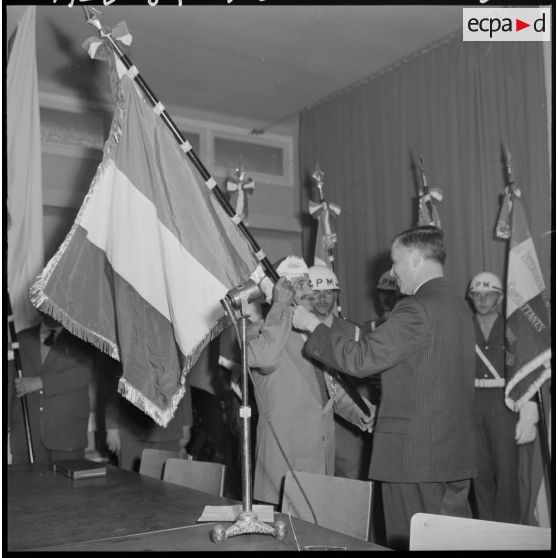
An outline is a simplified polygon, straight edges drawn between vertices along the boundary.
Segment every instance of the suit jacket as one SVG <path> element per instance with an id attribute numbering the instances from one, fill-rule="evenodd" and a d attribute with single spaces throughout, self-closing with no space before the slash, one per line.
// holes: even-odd
<path id="1" fill-rule="evenodd" d="M 322 325 L 318 326 L 308 340 L 306 350 L 310 356 L 357 377 L 381 374 L 381 399 L 374 433 L 373 450 L 369 473 L 370 478 L 382 481 L 407 483 L 430 482 L 446 482 L 476 477 L 475 440 L 473 414 L 474 397 L 475 341 L 471 314 L 464 300 L 457 296 L 444 278 L 435 278 L 422 285 L 414 295 L 401 299 L 386 322 L 357 342 L 348 339 Z"/>
<path id="2" fill-rule="evenodd" d="M 35 326 L 21 331 L 18 337 L 23 377 L 40 376 L 43 383 L 43 389 L 26 395 L 28 407 L 32 441 L 34 445 L 41 442 L 48 449 L 54 451 L 68 451 L 84 449 L 88 444 L 87 433 L 90 410 L 89 389 L 94 363 L 94 348 L 73 335 L 63 328 L 50 348 L 44 363 L 41 363 L 40 326 Z M 12 418 L 10 428 L 10 439 L 12 454 L 23 454 L 27 452 L 27 446 L 22 408 L 20 402 L 15 400 L 12 404 Z"/>

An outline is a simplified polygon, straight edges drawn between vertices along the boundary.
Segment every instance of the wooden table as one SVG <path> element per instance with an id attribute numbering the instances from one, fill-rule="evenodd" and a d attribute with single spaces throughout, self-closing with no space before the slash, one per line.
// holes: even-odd
<path id="1" fill-rule="evenodd" d="M 287 535 L 282 542 L 269 535 L 238 535 L 218 544 L 212 542 L 208 536 L 215 523 L 196 523 L 206 505 L 218 506 L 234 504 L 238 502 L 133 473 L 108 465 L 106 477 L 72 480 L 49 470 L 46 464 L 7 465 L 7 551 L 33 550 L 64 551 L 105 551 L 150 550 L 154 551 L 177 550 L 187 551 L 202 550 L 295 550 L 309 546 L 324 546 L 350 550 L 388 550 L 383 547 L 338 533 L 292 517 L 296 541 L 288 516 L 276 513 L 275 520 L 282 519 L 287 524 Z M 222 523 L 225 528 L 232 523 Z"/>

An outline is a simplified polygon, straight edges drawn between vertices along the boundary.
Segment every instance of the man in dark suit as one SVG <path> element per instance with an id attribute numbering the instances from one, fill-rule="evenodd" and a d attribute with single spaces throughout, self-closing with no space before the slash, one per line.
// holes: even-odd
<path id="1" fill-rule="evenodd" d="M 388 320 L 359 341 L 351 340 L 323 325 L 311 314 L 298 307 L 292 325 L 312 332 L 306 345 L 307 355 L 359 378 L 381 373 L 381 398 L 375 430 L 369 477 L 381 481 L 386 528 L 387 545 L 394 549 L 408 549 L 411 516 L 419 512 L 466 517 L 472 516 L 467 497 L 471 480 L 476 474 L 474 415 L 474 397 L 475 339 L 469 310 L 464 300 L 454 292 L 444 277 L 443 268 L 446 253 L 441 229 L 429 226 L 406 230 L 395 238 L 391 246 L 392 272 L 404 297 L 395 306 Z"/>
<path id="2" fill-rule="evenodd" d="M 88 441 L 87 435 L 90 410 L 89 389 L 94 363 L 94 348 L 73 335 L 52 318 L 43 313 L 42 324 L 24 330 L 18 333 L 19 350 L 23 377 L 13 379 L 16 398 L 27 397 L 34 463 L 66 459 L 83 458 Z M 10 442 L 13 464 L 29 462 L 23 412 L 20 405 L 12 403 L 10 422 Z"/>

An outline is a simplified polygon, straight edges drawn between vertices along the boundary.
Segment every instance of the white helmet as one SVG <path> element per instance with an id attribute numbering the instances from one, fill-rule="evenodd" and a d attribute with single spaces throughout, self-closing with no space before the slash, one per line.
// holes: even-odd
<path id="1" fill-rule="evenodd" d="M 294 255 L 289 255 L 275 263 L 274 268 L 275 266 L 277 272 L 280 277 L 285 277 L 290 280 L 296 277 L 303 276 L 309 272 L 307 265 L 302 258 Z"/>
<path id="2" fill-rule="evenodd" d="M 335 273 L 331 269 L 326 266 L 320 265 L 314 265 L 309 268 L 310 287 L 314 290 L 340 290 L 339 282 Z"/>
<path id="3" fill-rule="evenodd" d="M 476 292 L 494 292 L 503 293 L 502 284 L 498 276 L 490 272 L 481 272 L 474 277 L 471 281 L 469 287 L 469 293 Z"/>
<path id="4" fill-rule="evenodd" d="M 377 289 L 397 291 L 398 289 L 397 283 L 396 279 L 392 276 L 389 270 L 382 274 L 379 280 L 377 285 Z"/>

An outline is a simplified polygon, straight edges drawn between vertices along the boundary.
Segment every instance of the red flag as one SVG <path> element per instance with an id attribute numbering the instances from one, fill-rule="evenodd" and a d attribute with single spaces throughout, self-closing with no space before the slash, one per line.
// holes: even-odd
<path id="1" fill-rule="evenodd" d="M 506 299 L 506 345 L 507 379 L 505 391 L 505 403 L 511 410 L 518 411 L 523 404 L 535 396 L 539 390 L 547 416 L 540 416 L 539 420 L 550 424 L 549 384 L 551 355 L 550 318 L 544 283 L 535 248 L 528 227 L 523 207 L 518 197 L 514 196 L 512 200 Z M 548 526 L 548 488 L 544 476 L 544 456 L 541 445 L 550 443 L 537 437 L 534 442 L 520 446 L 520 489 L 521 521 L 525 524 Z M 504 197 L 503 203 L 508 203 L 509 199 Z"/>
<path id="2" fill-rule="evenodd" d="M 185 376 L 207 343 L 222 331 L 224 312 L 220 302 L 229 289 L 247 280 L 258 264 L 247 241 L 209 190 L 215 185 L 213 179 L 204 182 L 170 132 L 128 73 L 112 81 L 118 86 L 116 107 L 109 137 L 105 144 L 103 159 L 70 232 L 33 287 L 32 302 L 60 321 L 69 330 L 122 362 L 123 375 L 119 385 L 119 392 L 164 427 L 168 423 L 185 391 Z"/>

